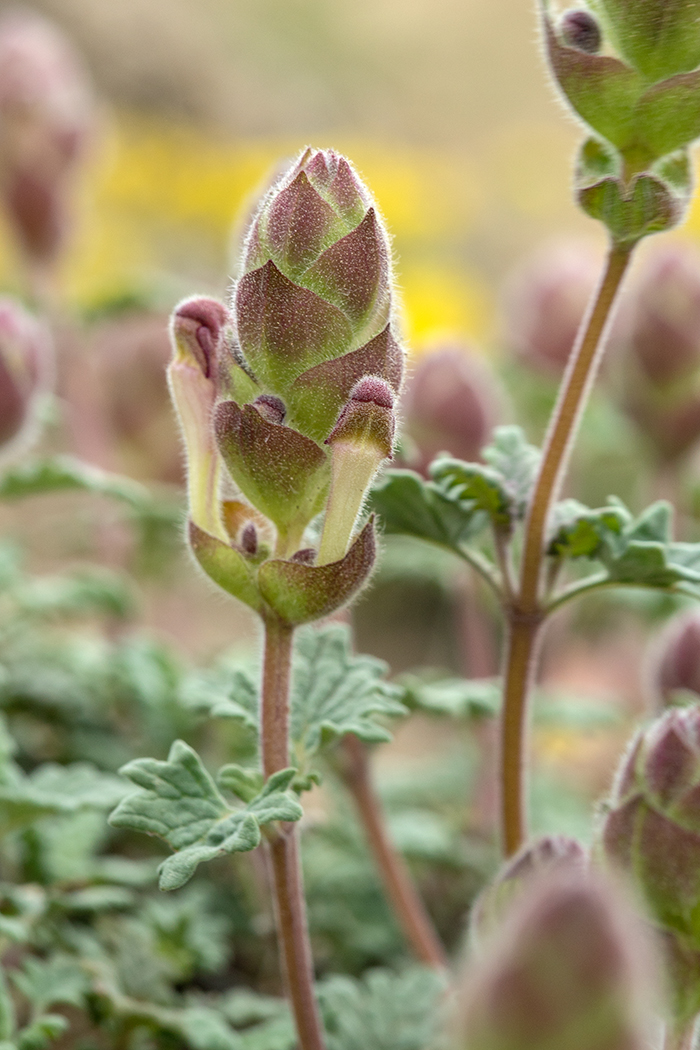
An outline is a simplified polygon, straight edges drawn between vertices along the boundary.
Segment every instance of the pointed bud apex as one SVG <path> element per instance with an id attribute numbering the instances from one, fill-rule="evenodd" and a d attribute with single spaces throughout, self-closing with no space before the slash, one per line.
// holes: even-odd
<path id="1" fill-rule="evenodd" d="M 279 398 L 273 395 L 263 394 L 254 399 L 253 405 L 258 411 L 268 422 L 280 425 L 284 423 L 286 412 L 286 408 L 284 402 Z"/>
<path id="2" fill-rule="evenodd" d="M 4 195 L 10 216 L 28 255 L 39 261 L 51 259 L 61 247 L 67 225 L 67 198 L 72 172 L 82 153 L 91 128 L 93 102 L 88 78 L 80 60 L 56 26 L 38 15 L 23 11 L 12 11 L 0 19 L 0 192 Z"/>
<path id="3" fill-rule="evenodd" d="M 588 866 L 587 852 L 579 842 L 565 835 L 543 837 L 525 845 L 507 862 L 490 885 L 481 893 L 472 910 L 470 917 L 470 935 L 474 944 L 479 946 L 500 927 L 515 904 L 543 876 L 569 871 L 584 875 Z"/>
<path id="4" fill-rule="evenodd" d="M 627 909 L 625 900 L 604 882 L 579 873 L 572 872 L 545 877 L 516 905 L 505 925 L 458 998 L 454 1044 L 462 1050 L 543 1050 L 544 1046 L 558 1050 L 643 1050 L 647 1043 L 642 1009 L 648 1009 L 652 964 L 650 950 L 640 925 Z"/>
<path id="5" fill-rule="evenodd" d="M 559 25 L 559 33 L 565 45 L 592 54 L 596 53 L 601 49 L 602 40 L 600 28 L 596 20 L 586 9 L 571 9 L 562 15 Z"/>
<path id="6" fill-rule="evenodd" d="M 242 531 L 240 544 L 243 552 L 251 556 L 255 556 L 258 549 L 258 540 L 256 526 L 250 521 Z"/>
<path id="7" fill-rule="evenodd" d="M 603 854 L 610 864 L 623 870 L 633 882 L 654 921 L 669 939 L 678 938 L 677 950 L 700 957 L 700 939 L 696 917 L 700 909 L 700 707 L 670 710 L 637 735 L 617 774 L 600 832 Z M 681 968 L 677 974 L 679 983 L 673 986 L 675 1010 L 679 1021 L 691 995 L 694 1013 L 700 1011 L 700 991 L 696 965 L 692 986 L 686 985 L 687 971 Z"/>
<path id="8" fill-rule="evenodd" d="M 29 434 L 36 397 L 46 386 L 50 369 L 51 349 L 48 334 L 40 324 L 17 303 L 10 299 L 0 299 L 0 446 L 6 445 Z"/>
<path id="9" fill-rule="evenodd" d="M 426 474 L 428 466 L 440 452 L 447 452 L 456 458 L 471 462 L 477 460 L 501 414 L 503 398 L 495 377 L 487 364 L 466 348 L 453 346 L 428 353 L 421 357 L 413 374 L 408 381 L 402 404 L 405 416 L 405 431 L 415 445 L 415 460 L 409 462 L 410 466 Z"/>
<path id="10" fill-rule="evenodd" d="M 359 454 L 370 448 L 381 454 L 381 458 L 391 458 L 395 431 L 394 398 L 393 392 L 386 382 L 379 377 L 369 376 L 360 380 L 351 391 L 349 400 L 341 412 L 335 425 L 325 443 L 334 446 L 341 445 L 352 446 Z"/>

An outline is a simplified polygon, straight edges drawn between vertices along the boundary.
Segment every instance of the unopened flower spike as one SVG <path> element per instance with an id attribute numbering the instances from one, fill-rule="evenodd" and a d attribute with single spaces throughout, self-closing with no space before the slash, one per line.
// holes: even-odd
<path id="1" fill-rule="evenodd" d="M 377 376 L 367 376 L 356 384 L 333 429 L 326 442 L 332 449 L 332 475 L 330 492 L 319 553 L 319 564 L 335 561 L 345 554 L 366 493 L 371 482 L 383 461 L 392 458 L 395 429 L 394 396 L 388 384 Z"/>
<path id="2" fill-rule="evenodd" d="M 215 441 L 212 416 L 217 397 L 223 333 L 229 317 L 226 307 L 216 300 L 203 297 L 185 299 L 176 309 L 171 324 L 174 355 L 168 369 L 168 382 L 179 420 L 186 448 L 189 510 L 190 519 L 197 527 L 226 542 L 228 538 L 222 517 L 219 494 L 222 466 L 221 458 Z"/>

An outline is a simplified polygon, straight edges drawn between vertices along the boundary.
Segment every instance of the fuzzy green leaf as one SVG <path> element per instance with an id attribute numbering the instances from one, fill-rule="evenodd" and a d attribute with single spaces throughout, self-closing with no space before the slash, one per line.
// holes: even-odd
<path id="1" fill-rule="evenodd" d="M 385 681 L 388 668 L 384 662 L 373 657 L 353 654 L 349 629 L 340 625 L 331 625 L 317 630 L 310 629 L 300 633 L 295 653 L 291 697 L 291 737 L 294 760 L 303 770 L 311 756 L 346 733 L 353 733 L 367 742 L 388 741 L 390 734 L 376 717 L 395 717 L 407 713 L 400 701 L 401 689 Z"/>
<path id="2" fill-rule="evenodd" d="M 476 511 L 482 511 L 489 515 L 494 525 L 500 528 L 507 527 L 514 521 L 524 517 L 540 460 L 540 450 L 526 442 L 522 429 L 516 426 L 503 426 L 495 429 L 492 443 L 483 450 L 486 466 L 445 457 L 438 458 L 431 466 L 431 474 L 440 491 L 466 509 L 470 506 Z"/>
<path id="3" fill-rule="evenodd" d="M 117 777 L 103 773 L 86 763 L 77 763 L 70 766 L 62 766 L 51 763 L 45 763 L 28 777 L 18 771 L 0 785 L 0 828 L 3 833 L 27 826 L 44 817 L 71 814 L 88 809 L 104 810 L 112 808 L 124 796 L 124 785 Z"/>
<path id="4" fill-rule="evenodd" d="M 296 770 L 283 770 L 271 777 L 260 792 L 244 809 L 234 810 L 226 802 L 195 751 L 182 741 L 176 741 L 171 748 L 167 762 L 142 758 L 126 765 L 121 771 L 141 789 L 123 800 L 110 817 L 112 825 L 146 832 L 163 838 L 176 852 L 160 866 L 160 889 L 175 889 L 189 880 L 200 863 L 224 854 L 252 850 L 260 843 L 260 825 L 275 821 L 292 821 L 300 818 L 303 813 L 296 799 L 287 790 Z"/>
<path id="5" fill-rule="evenodd" d="M 145 503 L 152 503 L 152 498 L 147 489 L 136 481 L 124 476 L 107 472 L 71 456 L 57 455 L 28 460 L 0 474 L 0 499 L 14 499 L 60 491 L 84 491 L 117 499 L 139 510 Z"/>
<path id="6" fill-rule="evenodd" d="M 446 497 L 434 483 L 425 481 L 416 473 L 406 470 L 386 470 L 372 490 L 370 496 L 371 506 L 378 514 L 386 533 L 409 535 L 459 552 L 462 544 L 472 537 L 484 523 L 483 516 L 477 516 L 473 506 L 461 506 Z"/>
<path id="7" fill-rule="evenodd" d="M 614 503 L 605 508 L 591 509 L 575 500 L 571 499 L 560 502 L 555 509 L 551 538 L 546 552 L 554 557 L 569 558 L 595 558 L 603 550 L 606 539 L 610 539 L 611 534 L 619 536 L 631 521 L 631 516 L 624 507 Z"/>
<path id="8" fill-rule="evenodd" d="M 11 976 L 13 982 L 31 1004 L 35 1012 L 40 1013 L 51 1005 L 66 1004 L 82 1007 L 89 985 L 86 973 L 74 958 L 58 954 L 45 960 L 29 957 L 25 959 L 22 970 L 12 971 Z"/>
<path id="9" fill-rule="evenodd" d="M 470 679 L 458 678 L 422 679 L 419 675 L 408 674 L 401 676 L 400 683 L 405 690 L 404 699 L 408 706 L 423 711 L 428 714 L 443 714 L 461 718 L 475 718 L 491 716 L 497 712 L 500 706 L 501 692 L 500 682 L 495 679 Z"/>

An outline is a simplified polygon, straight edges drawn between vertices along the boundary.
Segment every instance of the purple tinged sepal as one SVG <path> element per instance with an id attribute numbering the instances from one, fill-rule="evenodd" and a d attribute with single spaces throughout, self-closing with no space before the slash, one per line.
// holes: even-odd
<path id="1" fill-rule="evenodd" d="M 350 396 L 326 442 L 331 447 L 331 483 L 318 559 L 320 565 L 339 560 L 346 551 L 370 484 L 383 461 L 392 456 L 395 431 L 394 392 L 385 381 L 375 376 L 366 376 L 353 386 Z"/>
<path id="2" fill-rule="evenodd" d="M 256 580 L 256 567 L 251 558 L 243 551 L 200 528 L 191 520 L 188 529 L 189 545 L 196 560 L 209 578 L 225 591 L 259 613 L 262 609 L 262 603 Z"/>
<path id="3" fill-rule="evenodd" d="M 231 477 L 250 502 L 277 526 L 278 534 L 278 550 L 285 555 L 290 554 L 299 546 L 304 530 L 314 516 L 322 510 L 328 490 L 330 473 L 327 455 L 315 442 L 275 419 L 283 418 L 283 405 L 277 398 L 273 401 L 265 394 L 266 400 L 240 407 L 233 401 L 219 402 L 214 414 L 214 427 L 219 449 Z"/>
<path id="4" fill-rule="evenodd" d="M 347 603 L 369 579 L 376 556 L 376 541 L 373 517 L 366 524 L 346 554 L 337 561 L 321 565 L 308 564 L 310 555 L 308 549 L 298 552 L 304 559 L 295 556 L 289 561 L 273 559 L 263 564 L 258 571 L 258 585 L 262 598 L 279 619 L 291 626 L 309 623 L 327 616 Z"/>
<path id="5" fill-rule="evenodd" d="M 619 768 L 599 831 L 601 854 L 610 865 L 623 871 L 631 881 L 678 964 L 671 967 L 672 985 L 672 1006 L 677 1021 L 687 1021 L 688 1002 L 692 1002 L 694 1014 L 700 1011 L 700 929 L 697 918 L 700 913 L 700 707 L 671 709 L 635 737 Z M 677 960 L 687 960 L 682 967 Z"/>
<path id="6" fill-rule="evenodd" d="M 229 319 L 229 312 L 221 302 L 204 297 L 194 297 L 185 300 L 176 307 L 171 322 L 171 336 L 174 353 L 167 371 L 169 387 L 181 428 L 186 449 L 189 511 L 192 520 L 198 528 L 226 542 L 227 534 L 222 520 L 219 493 L 222 470 L 222 463 L 215 440 L 212 416 L 218 393 L 218 379 L 224 352 L 224 331 Z"/>
<path id="7" fill-rule="evenodd" d="M 460 1050 L 588 1050 L 641 1050 L 648 1045 L 649 1007 L 656 997 L 654 986 L 655 968 L 651 949 L 639 922 L 628 910 L 626 901 L 613 885 L 581 872 L 569 871 L 542 878 L 509 914 L 507 921 L 458 989 L 454 1020 L 452 1045 Z"/>

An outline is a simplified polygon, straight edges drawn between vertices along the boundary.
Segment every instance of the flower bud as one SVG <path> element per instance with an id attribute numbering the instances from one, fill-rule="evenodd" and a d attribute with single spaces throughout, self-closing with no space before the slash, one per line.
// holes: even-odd
<path id="1" fill-rule="evenodd" d="M 672 461 L 684 454 L 700 436 L 700 396 L 694 391 L 700 375 L 700 254 L 688 246 L 678 244 L 663 247 L 649 256 L 628 301 L 619 330 L 620 356 L 625 360 L 619 382 L 621 405 L 653 444 L 661 458 Z"/>
<path id="2" fill-rule="evenodd" d="M 51 354 L 49 335 L 42 325 L 13 300 L 5 298 L 0 300 L 0 446 L 7 446 L 10 442 L 21 441 L 23 436 L 28 434 L 37 397 L 47 384 Z"/>
<path id="3" fill-rule="evenodd" d="M 477 460 L 501 414 L 503 399 L 491 370 L 477 355 L 461 347 L 450 346 L 422 355 L 401 399 L 404 416 L 404 429 L 416 449 L 409 465 L 426 475 L 429 464 L 439 452 L 448 452 L 454 457 L 468 461 Z"/>
<path id="4" fill-rule="evenodd" d="M 654 698 L 660 708 L 672 706 L 680 700 L 692 698 L 695 702 L 700 702 L 700 613 L 690 612 L 674 618 L 662 633 L 652 658 L 650 683 Z"/>
<path id="5" fill-rule="evenodd" d="M 633 917 L 627 914 L 625 903 L 607 884 L 578 872 L 561 873 L 541 879 L 535 889 L 515 907 L 499 937 L 495 938 L 458 1001 L 454 1045 L 469 1050 L 639 1050 L 648 1045 L 639 1013 L 648 993 L 648 950 Z"/>
<path id="6" fill-rule="evenodd" d="M 600 832 L 603 855 L 609 863 L 623 870 L 632 881 L 655 923 L 664 935 L 676 964 L 670 967 L 676 1017 L 682 1022 L 700 1010 L 700 931 L 697 920 L 700 909 L 700 707 L 671 709 L 635 737 L 617 772 Z"/>
<path id="7" fill-rule="evenodd" d="M 351 394 L 326 442 L 332 449 L 331 485 L 318 560 L 320 565 L 335 561 L 344 555 L 349 544 L 361 507 L 370 484 L 383 460 L 392 456 L 395 428 L 394 393 L 385 381 L 376 376 L 366 376 L 353 387 Z"/>
<path id="8" fill-rule="evenodd" d="M 572 9 L 564 12 L 559 23 L 559 32 L 564 43 L 568 46 L 594 55 L 600 50 L 602 39 L 600 28 L 595 18 L 586 9 Z"/>
<path id="9" fill-rule="evenodd" d="M 511 278 L 507 287 L 504 306 L 506 343 L 526 364 L 542 371 L 560 374 L 566 366 L 582 319 L 596 284 L 599 265 L 588 244 L 571 241 L 564 241 L 544 246 L 521 265 Z"/>
<path id="10" fill-rule="evenodd" d="M 562 835 L 543 837 L 525 845 L 513 856 L 499 872 L 493 882 L 485 888 L 475 903 L 470 916 L 470 935 L 475 945 L 479 945 L 501 925 L 510 910 L 529 888 L 544 876 L 552 873 L 570 871 L 583 874 L 587 870 L 588 858 L 585 850 L 577 840 Z"/>
<path id="11" fill-rule="evenodd" d="M 37 14 L 19 10 L 6 14 L 0 21 L 0 190 L 27 255 L 38 261 L 49 261 L 61 247 L 66 227 L 67 192 L 71 175 L 84 149 L 92 121 L 92 97 L 87 75 L 71 46 L 56 27 Z"/>
<path id="12" fill-rule="evenodd" d="M 224 360 L 224 330 L 229 320 L 228 310 L 221 302 L 204 297 L 193 297 L 180 303 L 174 313 L 171 325 L 171 336 L 174 354 L 167 371 L 170 390 L 186 446 L 189 512 L 191 520 L 201 529 L 220 539 L 228 539 L 222 517 L 219 493 L 222 465 L 214 434 L 212 416 L 218 393 L 217 379 Z"/>

